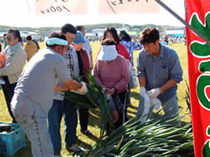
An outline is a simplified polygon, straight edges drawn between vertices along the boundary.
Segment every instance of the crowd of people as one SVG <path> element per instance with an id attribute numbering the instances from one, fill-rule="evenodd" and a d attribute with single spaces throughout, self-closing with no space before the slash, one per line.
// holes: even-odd
<path id="1" fill-rule="evenodd" d="M 130 78 L 129 66 L 134 66 L 134 59 L 133 54 L 134 50 L 139 50 L 136 70 L 140 88 L 139 104 L 136 118 L 143 122 L 150 118 L 154 109 L 159 109 L 160 105 L 162 106 L 166 119 L 168 119 L 175 115 L 178 116 L 179 112 L 177 94 L 177 84 L 182 81 L 183 71 L 177 54 L 174 49 L 160 43 L 159 31 L 155 28 L 147 28 L 143 30 L 140 36 L 140 43 L 133 42 L 127 32 L 123 30 L 118 34 L 114 27 L 107 27 L 104 33 L 101 41 L 101 45 L 97 53 L 94 64 L 93 52 L 90 43 L 85 37 L 85 30 L 84 26 L 74 26 L 71 24 L 66 24 L 61 27 L 60 33 L 51 33 L 45 41 L 46 47 L 40 50 L 30 35 L 26 37 L 27 43 L 22 47 L 20 33 L 17 29 L 9 29 L 5 37 L 6 46 L 0 54 L 0 82 L 5 98 L 9 113 L 12 118 L 12 123 L 18 123 L 23 129 L 31 143 L 31 148 L 33 156 L 61 156 L 62 143 L 60 131 L 62 118 L 64 117 L 65 132 L 65 145 L 66 149 L 75 152 L 84 150 L 77 144 L 77 125 L 79 116 L 80 128 L 81 133 L 87 136 L 93 136 L 93 133 L 88 129 L 89 117 L 89 109 L 76 107 L 76 103 L 65 98 L 61 92 L 69 90 L 83 95 L 88 92 L 86 84 L 90 84 L 86 77 L 89 73 L 91 69 L 97 82 L 106 92 L 109 97 L 116 99 L 117 95 L 123 106 L 123 112 L 118 113 L 119 117 L 114 123 L 114 130 L 121 126 L 128 120 L 127 113 L 127 108 L 131 103 L 130 99 L 131 97 L 129 84 Z M 71 79 L 71 74 L 78 78 L 81 83 L 77 82 Z"/>

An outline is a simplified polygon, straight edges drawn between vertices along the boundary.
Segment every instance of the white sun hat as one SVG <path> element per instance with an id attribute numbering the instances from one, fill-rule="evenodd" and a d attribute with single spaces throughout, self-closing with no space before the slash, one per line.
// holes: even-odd
<path id="1" fill-rule="evenodd" d="M 114 45 L 103 45 L 102 44 L 101 49 L 98 56 L 98 60 L 111 61 L 115 59 L 116 59 L 118 53 L 117 52 L 116 46 Z"/>

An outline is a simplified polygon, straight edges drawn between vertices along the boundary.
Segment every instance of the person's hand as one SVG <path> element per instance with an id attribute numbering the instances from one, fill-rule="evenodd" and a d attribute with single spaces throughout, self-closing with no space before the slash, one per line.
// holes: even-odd
<path id="1" fill-rule="evenodd" d="M 110 89 L 103 85 L 101 86 L 104 91 L 107 92 L 110 90 Z"/>
<path id="2" fill-rule="evenodd" d="M 108 92 L 108 94 L 113 95 L 115 92 L 115 88 L 111 88 L 113 89 L 108 90 L 107 94 Z"/>
<path id="3" fill-rule="evenodd" d="M 81 82 L 82 86 L 80 89 L 78 89 L 79 94 L 84 95 L 88 92 L 88 90 L 85 82 Z"/>
<path id="4" fill-rule="evenodd" d="M 151 90 L 147 92 L 150 98 L 151 99 L 156 98 L 160 93 L 161 95 L 161 89 L 159 88 L 153 88 L 155 89 L 151 89 Z"/>
<path id="5" fill-rule="evenodd" d="M 144 98 L 145 96 L 146 91 L 145 87 L 141 87 L 140 90 L 140 96 Z"/>
<path id="6" fill-rule="evenodd" d="M 88 92 L 87 87 L 85 82 L 81 82 L 82 86 L 80 89 L 74 90 L 69 90 L 72 92 L 79 94 L 84 95 Z"/>

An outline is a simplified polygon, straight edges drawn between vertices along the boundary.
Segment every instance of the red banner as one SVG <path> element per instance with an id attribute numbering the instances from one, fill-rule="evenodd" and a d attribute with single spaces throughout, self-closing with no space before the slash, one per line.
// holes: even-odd
<path id="1" fill-rule="evenodd" d="M 191 104 L 192 117 L 194 140 L 194 148 L 196 157 L 210 157 L 210 46 L 194 33 L 186 27 L 187 42 L 188 58 L 189 81 Z M 209 0 L 185 0 L 186 10 L 186 21 L 200 33 L 204 36 L 210 41 L 210 4 Z"/>

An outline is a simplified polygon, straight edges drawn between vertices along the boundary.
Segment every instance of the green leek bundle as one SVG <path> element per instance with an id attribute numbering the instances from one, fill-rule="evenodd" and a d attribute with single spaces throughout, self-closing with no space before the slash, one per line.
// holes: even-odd
<path id="1" fill-rule="evenodd" d="M 192 125 L 190 124 L 181 125 L 180 121 L 182 117 L 177 116 L 175 115 L 172 119 L 166 120 L 159 115 L 160 111 L 154 115 L 144 123 L 141 122 L 141 119 L 137 119 L 133 118 L 131 119 L 115 130 L 106 138 L 102 140 L 97 142 L 92 148 L 82 153 L 76 155 L 81 156 L 87 156 L 96 157 L 101 156 L 108 157 L 112 156 L 115 157 L 119 156 L 128 157 L 132 156 L 133 157 L 143 157 L 147 156 L 150 157 L 155 156 L 153 157 L 172 156 L 194 156 L 193 141 Z"/>
<path id="2" fill-rule="evenodd" d="M 101 124 L 100 139 L 101 139 L 105 136 L 107 132 L 112 132 L 113 128 L 113 120 L 111 119 L 110 110 L 108 103 L 108 102 L 105 91 L 102 88 L 96 81 L 93 75 L 89 74 L 87 78 L 89 82 L 90 83 L 85 85 L 87 85 L 88 92 L 84 95 L 81 95 L 70 91 L 66 91 L 64 95 L 65 98 L 76 103 L 77 105 L 78 106 L 82 108 L 99 108 L 101 112 Z M 73 77 L 71 78 L 75 80 L 80 83 L 80 79 L 75 77 L 76 76 L 70 75 Z M 110 126 L 108 127 L 107 128 L 107 123 Z"/>

